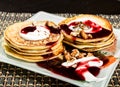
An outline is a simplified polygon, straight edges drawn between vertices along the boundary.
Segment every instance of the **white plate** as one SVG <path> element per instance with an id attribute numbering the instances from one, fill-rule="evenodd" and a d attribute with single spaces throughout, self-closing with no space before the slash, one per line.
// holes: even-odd
<path id="1" fill-rule="evenodd" d="M 117 56 L 117 61 L 108 67 L 102 70 L 101 71 L 101 72 L 98 77 L 101 77 L 106 76 L 107 78 L 106 80 L 99 82 L 93 82 L 87 83 L 89 82 L 75 80 L 59 75 L 52 72 L 44 68 L 37 66 L 36 63 L 30 63 L 19 60 L 9 56 L 5 54 L 5 53 L 1 45 L 2 45 L 1 42 L 2 44 L 2 39 L 0 39 L 0 61 L 6 63 L 20 67 L 31 71 L 36 72 L 40 74 L 46 75 L 60 80 L 65 81 L 78 86 L 85 87 L 107 87 L 109 81 L 115 69 L 119 62 L 120 54 L 120 37 L 118 37 L 120 33 L 120 30 L 116 29 L 114 29 L 115 34 L 117 37 L 117 50 L 115 54 L 116 58 Z M 27 20 L 32 20 L 36 21 L 41 20 L 49 20 L 55 22 L 56 24 L 60 22 L 60 21 L 64 19 L 64 17 L 60 17 L 52 14 L 41 11 L 39 12 L 29 19 Z"/>

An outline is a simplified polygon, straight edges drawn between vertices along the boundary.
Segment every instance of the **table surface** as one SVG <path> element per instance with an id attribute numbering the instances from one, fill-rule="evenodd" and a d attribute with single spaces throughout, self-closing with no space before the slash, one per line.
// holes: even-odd
<path id="1" fill-rule="evenodd" d="M 0 87 L 62 87 L 60 86 L 65 87 L 75 87 L 75 86 L 69 83 L 64 82 L 57 79 L 52 78 L 48 76 L 43 75 L 20 68 L 12 65 L 0 62 Z M 4 12 L 0 12 L 0 35 L 2 35 L 2 32 L 5 28 L 6 27 L 16 22 L 23 21 L 29 18 L 35 14 L 36 13 L 16 13 Z M 112 76 L 108 85 L 108 87 L 120 87 L 120 63 L 119 63 Z M 95 14 L 101 16 L 109 20 L 112 24 L 114 28 L 120 29 L 120 17 L 119 13 L 118 15 L 109 15 L 99 14 Z M 76 15 L 78 14 L 60 13 L 55 13 L 53 14 L 65 17 L 71 17 Z"/>
<path id="2" fill-rule="evenodd" d="M 19 0 L 21 1 L 13 0 L 0 0 L 0 11 L 21 12 L 36 12 L 40 10 L 42 10 L 50 12 L 62 12 L 67 13 L 65 12 L 74 13 L 98 13 L 115 14 L 119 14 L 120 12 L 120 0 L 108 0 L 110 1 L 106 0 Z"/>

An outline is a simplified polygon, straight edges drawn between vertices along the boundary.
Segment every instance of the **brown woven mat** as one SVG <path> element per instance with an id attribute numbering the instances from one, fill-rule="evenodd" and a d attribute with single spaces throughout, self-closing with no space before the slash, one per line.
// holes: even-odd
<path id="1" fill-rule="evenodd" d="M 28 70 L 23 69 L 12 65 L 0 62 L 0 87 L 74 87 L 76 86 L 72 85 L 69 83 L 64 82 L 47 76 L 35 73 Z M 31 17 L 34 14 L 28 13 L 14 13 L 0 12 L 0 32 L 1 30 L 0 34 L 2 34 L 2 30 L 4 30 L 6 26 L 7 26 L 14 23 L 19 21 L 23 21 Z M 108 87 L 120 87 L 120 62 L 119 64 L 114 72 L 113 76 L 112 76 L 110 81 L 108 85 Z M 114 28 L 120 29 L 120 15 L 108 15 L 98 14 L 101 16 L 106 18 L 110 20 L 110 21 L 113 25 Z M 67 17 L 71 17 L 75 15 L 77 14 L 71 14 L 65 13 L 67 14 L 57 14 L 56 12 L 56 15 Z"/>

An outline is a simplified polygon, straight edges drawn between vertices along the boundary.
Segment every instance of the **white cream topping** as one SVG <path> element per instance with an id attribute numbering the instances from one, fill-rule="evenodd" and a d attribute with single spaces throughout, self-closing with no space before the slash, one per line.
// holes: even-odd
<path id="1" fill-rule="evenodd" d="M 36 30 L 32 31 L 34 32 L 29 32 L 25 34 L 20 32 L 20 36 L 26 40 L 40 40 L 48 38 L 50 34 L 50 31 L 43 26 L 36 26 Z"/>
<path id="2" fill-rule="evenodd" d="M 89 61 L 91 66 L 93 66 L 92 62 L 96 63 L 94 62 L 98 63 L 94 65 L 96 66 L 100 66 L 104 63 L 102 61 L 96 62 L 98 61 L 90 61 L 94 59 L 98 59 L 98 58 L 94 56 L 89 56 L 91 57 L 85 57 L 78 59 L 72 60 L 74 61 L 69 61 L 62 63 L 62 66 L 67 67 L 71 67 L 71 66 L 80 62 L 82 62 Z"/>
<path id="3" fill-rule="evenodd" d="M 73 28 L 75 27 L 71 25 L 70 27 L 69 25 L 69 29 L 75 32 L 83 30 L 83 29 L 76 27 L 78 28 Z M 89 33 L 94 32 L 92 30 L 94 29 L 90 28 L 88 29 L 84 29 L 84 32 Z"/>
<path id="4" fill-rule="evenodd" d="M 79 18 L 81 19 L 76 19 L 69 22 L 67 25 L 71 24 L 73 22 L 83 22 L 89 20 L 86 18 Z M 94 33 L 101 30 L 103 29 L 101 27 L 100 29 L 93 32 L 93 28 L 88 27 L 90 28 L 89 29 L 84 27 L 84 30 L 84 32 L 89 33 Z M 78 31 L 79 31 L 83 30 L 83 29 L 79 28 L 81 27 L 73 28 L 76 26 L 72 25 L 68 27 L 70 28 L 68 29 L 70 29 L 75 32 Z M 96 23 L 96 20 L 92 19 L 90 20 L 95 23 Z"/>
<path id="5" fill-rule="evenodd" d="M 69 29 L 73 31 L 79 31 L 84 30 L 79 27 L 75 28 L 74 27 L 76 26 L 72 25 L 68 27 L 70 28 Z M 87 20 L 88 19 L 75 19 L 77 20 L 70 21 L 68 24 L 68 25 L 72 23 L 73 22 L 83 22 Z M 84 29 L 85 32 L 88 33 L 92 31 L 92 28 L 88 28 L 90 29 Z"/>

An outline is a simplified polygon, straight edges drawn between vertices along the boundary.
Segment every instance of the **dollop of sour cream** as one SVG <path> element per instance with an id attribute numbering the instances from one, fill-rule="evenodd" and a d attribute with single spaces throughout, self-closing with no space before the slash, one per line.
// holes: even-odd
<path id="1" fill-rule="evenodd" d="M 71 25 L 71 23 L 83 22 L 83 24 L 87 25 L 85 26 L 84 27 L 84 32 L 89 33 L 94 33 L 98 32 L 102 30 L 102 27 L 94 22 L 94 21 L 89 20 L 85 19 L 78 19 L 71 21 L 67 24 L 70 25 L 69 28 L 70 30 L 74 31 L 78 31 L 83 30 L 79 27 L 73 28 L 77 25 L 75 24 Z"/>
<path id="2" fill-rule="evenodd" d="M 22 38 L 26 40 L 42 40 L 42 39 L 45 39 L 49 37 L 50 33 L 49 29 L 46 28 L 46 27 L 43 26 L 36 26 L 34 30 L 30 31 L 30 29 L 29 28 L 33 28 L 33 27 L 31 27 L 31 26 L 29 27 L 29 26 L 27 28 L 25 28 L 20 31 L 20 33 L 19 33 Z M 27 31 L 27 33 L 23 33 L 23 32 Z M 29 29 L 28 31 L 27 29 Z M 26 30 L 25 29 L 26 29 Z"/>

